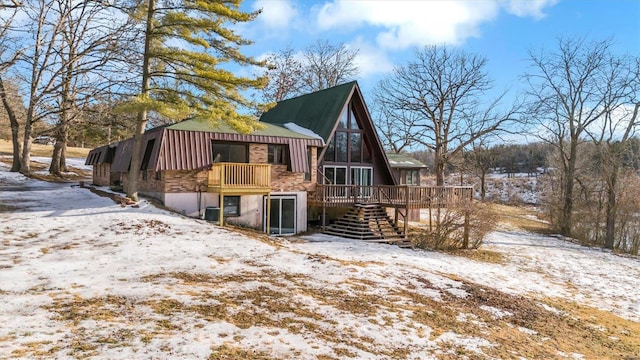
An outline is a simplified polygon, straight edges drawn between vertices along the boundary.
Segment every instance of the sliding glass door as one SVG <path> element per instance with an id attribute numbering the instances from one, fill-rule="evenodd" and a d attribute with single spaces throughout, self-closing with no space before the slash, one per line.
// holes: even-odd
<path id="1" fill-rule="evenodd" d="M 371 167 L 351 167 L 351 184 L 359 186 L 355 191 L 357 191 L 356 196 L 363 197 L 367 197 L 371 196 L 371 187 L 373 183 L 373 178 L 372 174 L 373 170 Z"/>
<path id="2" fill-rule="evenodd" d="M 270 202 L 269 234 L 274 235 L 290 235 L 296 233 L 296 200 L 295 196 L 279 196 L 277 197 L 271 197 Z M 265 215 L 267 212 L 266 203 L 267 201 L 265 197 Z M 266 215 L 265 217 L 265 225 L 266 223 Z"/>

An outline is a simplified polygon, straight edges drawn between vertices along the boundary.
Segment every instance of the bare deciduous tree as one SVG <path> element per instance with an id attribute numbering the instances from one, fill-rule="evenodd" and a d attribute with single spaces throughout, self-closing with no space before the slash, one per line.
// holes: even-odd
<path id="1" fill-rule="evenodd" d="M 486 58 L 459 50 L 452 50 L 443 46 L 430 46 L 416 51 L 415 58 L 406 65 L 394 69 L 393 74 L 380 82 L 375 93 L 375 100 L 381 108 L 383 116 L 388 116 L 404 132 L 399 140 L 416 145 L 422 145 L 434 151 L 435 157 L 434 171 L 437 185 L 441 187 L 444 183 L 445 168 L 451 159 L 472 143 L 489 135 L 508 130 L 509 126 L 516 123 L 516 105 L 503 112 L 499 112 L 502 95 L 490 102 L 483 102 L 487 92 L 492 88 L 492 82 L 485 70 Z M 387 142 L 393 142 L 393 138 L 387 138 Z M 387 132 L 395 134 L 395 129 Z"/>
<path id="2" fill-rule="evenodd" d="M 355 62 L 355 58 L 358 54 L 358 50 L 348 48 L 343 44 L 335 45 L 326 40 L 320 40 L 309 46 L 302 52 L 305 60 L 303 78 L 304 85 L 307 91 L 316 91 L 335 86 L 339 84 L 350 80 L 357 76 L 359 69 Z"/>
<path id="3" fill-rule="evenodd" d="M 269 82 L 262 95 L 265 102 L 276 102 L 306 93 L 320 90 L 335 86 L 353 79 L 357 76 L 359 69 L 355 62 L 359 50 L 349 49 L 343 44 L 333 44 L 326 40 L 320 40 L 315 43 L 306 47 L 301 53 L 297 53 L 289 47 L 266 58 L 269 68 L 263 75 L 269 78 Z"/>
<path id="4" fill-rule="evenodd" d="M 495 149 L 487 147 L 481 142 L 472 144 L 472 150 L 465 153 L 464 166 L 467 170 L 477 177 L 480 182 L 480 197 L 483 202 L 486 196 L 486 181 L 487 175 L 496 164 L 497 156 Z"/>
<path id="5" fill-rule="evenodd" d="M 600 171 L 604 181 L 606 194 L 605 217 L 605 225 L 606 229 L 604 239 L 604 247 L 610 249 L 614 249 L 616 231 L 618 202 L 619 184 L 620 174 L 625 167 L 623 163 L 626 154 L 628 154 L 628 148 L 629 142 L 639 124 L 638 114 L 640 107 L 640 102 L 636 102 L 629 114 L 622 114 L 611 111 L 607 111 L 604 115 L 604 122 L 599 133 L 589 132 L 600 153 L 601 165 Z M 618 108 L 621 110 L 627 110 L 623 108 Z"/>
<path id="6" fill-rule="evenodd" d="M 19 134 L 20 124 L 16 112 L 17 103 L 15 99 L 17 95 L 17 87 L 13 84 L 8 83 L 6 75 L 8 69 L 14 65 L 20 56 L 20 50 L 15 48 L 15 42 L 11 35 L 12 27 L 14 19 L 17 13 L 17 5 L 11 10 L 6 10 L 0 14 L 0 53 L 0 98 L 10 124 L 13 149 L 13 159 L 11 171 L 16 172 L 20 170 L 21 146 L 19 139 Z"/>
<path id="7" fill-rule="evenodd" d="M 268 68 L 264 75 L 269 78 L 269 82 L 262 92 L 263 99 L 267 102 L 277 102 L 300 94 L 303 86 L 302 78 L 304 73 L 302 61 L 296 57 L 296 52 L 291 48 L 287 48 L 277 53 L 272 54 L 267 57 Z"/>
<path id="8" fill-rule="evenodd" d="M 56 15 L 62 19 L 62 24 L 57 38 L 58 42 L 61 67 L 57 84 L 59 95 L 56 106 L 58 110 L 56 114 L 57 122 L 55 128 L 56 140 L 49 173 L 60 176 L 62 171 L 66 171 L 65 156 L 64 156 L 71 124 L 81 114 L 80 110 L 85 104 L 94 99 L 111 84 L 103 79 L 103 73 L 107 71 L 106 65 L 115 58 L 118 51 L 121 37 L 128 27 L 128 23 L 121 21 L 114 21 L 108 7 L 99 2 L 79 2 L 71 0 L 55 0 Z"/>
<path id="9" fill-rule="evenodd" d="M 385 106 L 378 101 L 374 101 L 371 109 L 376 115 L 373 120 L 376 125 L 376 129 L 384 148 L 396 153 L 399 153 L 410 147 L 414 143 L 412 133 L 412 129 L 415 124 L 421 120 L 418 114 L 400 109 L 395 111 Z M 374 90 L 374 100 L 385 95 L 379 93 L 385 90 L 379 87 Z"/>
<path id="10" fill-rule="evenodd" d="M 15 9 L 21 6 L 20 2 L 19 2 L 16 0 L 3 0 L 5 1 L 0 1 L 0 9 Z"/>
<path id="11" fill-rule="evenodd" d="M 577 178 L 579 150 L 589 133 L 598 122 L 605 121 L 608 114 L 629 99 L 629 82 L 615 73 L 621 70 L 619 60 L 611 54 L 611 40 L 588 42 L 583 38 L 560 38 L 556 50 L 549 52 L 544 51 L 537 52 L 529 51 L 531 70 L 524 76 L 530 86 L 528 93 L 531 112 L 538 121 L 537 134 L 543 140 L 555 146 L 559 156 L 562 183 L 560 188 L 561 208 L 558 212 L 556 221 L 559 231 L 564 235 L 570 236 L 572 231 L 572 219 L 575 198 L 574 189 Z"/>
<path id="12" fill-rule="evenodd" d="M 29 174 L 33 127 L 35 123 L 49 117 L 56 112 L 54 105 L 58 87 L 57 82 L 62 68 L 56 39 L 63 24 L 63 18 L 54 15 L 54 0 L 34 0 L 23 4 L 23 10 L 25 17 L 25 26 L 28 31 L 22 41 L 27 45 L 24 55 L 20 58 L 21 68 L 15 74 L 27 88 L 25 92 L 27 105 L 20 169 L 20 173 Z"/>

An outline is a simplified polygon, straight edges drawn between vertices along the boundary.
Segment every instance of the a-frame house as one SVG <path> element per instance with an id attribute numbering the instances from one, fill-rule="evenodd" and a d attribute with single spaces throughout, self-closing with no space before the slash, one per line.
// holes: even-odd
<path id="1" fill-rule="evenodd" d="M 309 223 L 319 222 L 324 226 L 331 219 L 332 225 L 329 231 L 342 236 L 385 241 L 391 236 L 402 234 L 397 225 L 400 213 L 406 222 L 410 210 L 432 206 L 433 199 L 449 197 L 445 191 L 406 185 L 398 186 L 357 83 L 355 81 L 279 102 L 259 119 L 266 126 L 249 134 L 241 134 L 225 125 L 213 125 L 205 120 L 189 120 L 149 130 L 143 136 L 143 158 L 138 185 L 140 194 L 158 199 L 167 207 L 184 214 L 253 227 L 275 235 L 288 235 L 306 231 Z M 128 139 L 91 150 L 85 163 L 93 166 L 93 184 L 105 186 L 126 186 L 133 139 Z M 396 211 L 393 222 L 387 214 Z"/>

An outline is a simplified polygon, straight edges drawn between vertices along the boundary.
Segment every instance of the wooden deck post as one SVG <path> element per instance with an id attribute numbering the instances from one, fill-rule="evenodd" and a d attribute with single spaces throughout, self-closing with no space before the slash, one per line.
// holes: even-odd
<path id="1" fill-rule="evenodd" d="M 409 218 L 409 210 L 410 198 L 409 187 L 407 184 L 405 187 L 405 208 L 404 229 L 404 233 L 405 237 L 407 235 Z"/>
<path id="2" fill-rule="evenodd" d="M 222 191 L 220 194 L 219 201 L 220 199 L 219 210 L 219 224 L 222 228 L 223 225 L 223 221 L 224 205 L 224 194 Z"/>
<path id="3" fill-rule="evenodd" d="M 468 249 L 469 243 L 470 223 L 470 211 L 467 209 L 465 209 L 464 214 L 464 222 L 463 243 L 463 249 Z"/>
<path id="4" fill-rule="evenodd" d="M 268 235 L 270 235 L 270 212 L 271 208 L 270 197 L 270 193 L 271 192 L 267 193 L 266 214 L 266 222 L 265 227 L 267 236 Z"/>
<path id="5" fill-rule="evenodd" d="M 326 207 L 327 203 L 326 198 L 326 187 L 321 187 L 319 188 L 323 191 L 320 195 L 320 196 L 322 200 L 322 215 L 320 220 L 321 222 L 321 228 L 323 232 L 325 231 L 326 215 Z"/>

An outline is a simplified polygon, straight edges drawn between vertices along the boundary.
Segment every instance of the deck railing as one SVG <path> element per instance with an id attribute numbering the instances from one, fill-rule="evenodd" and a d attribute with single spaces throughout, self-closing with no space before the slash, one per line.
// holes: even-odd
<path id="1" fill-rule="evenodd" d="M 315 205 L 334 206 L 350 206 L 356 203 L 379 203 L 384 206 L 388 206 L 408 208 L 427 208 L 444 207 L 471 200 L 473 196 L 473 186 L 458 186 L 436 187 L 379 185 L 377 186 L 339 185 L 318 184 L 315 192 L 309 194 L 309 202 Z"/>
<path id="2" fill-rule="evenodd" d="M 248 191 L 268 191 L 271 186 L 271 164 L 235 163 L 214 163 L 211 170 L 208 173 L 208 187 L 214 191 L 222 191 L 226 190 L 237 191 L 247 190 Z"/>

